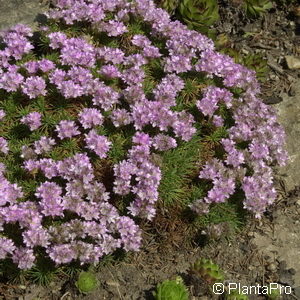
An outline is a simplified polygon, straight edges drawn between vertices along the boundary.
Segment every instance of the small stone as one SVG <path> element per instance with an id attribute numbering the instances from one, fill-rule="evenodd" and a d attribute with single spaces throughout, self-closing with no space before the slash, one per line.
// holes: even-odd
<path id="1" fill-rule="evenodd" d="M 293 56 L 285 56 L 285 58 L 287 65 L 289 69 L 299 69 L 300 67 L 300 59 Z"/>
<path id="2" fill-rule="evenodd" d="M 24 285 L 19 285 L 18 287 L 21 289 L 26 290 L 27 287 Z"/>
<path id="3" fill-rule="evenodd" d="M 294 281 L 292 277 L 292 274 L 288 273 L 290 272 L 284 271 L 286 272 L 281 272 L 279 275 L 279 279 L 280 283 L 287 285 L 292 286 L 294 285 Z"/>
<path id="4" fill-rule="evenodd" d="M 256 234 L 252 231 L 248 232 L 247 236 L 248 234 L 248 237 L 254 237 L 255 235 Z"/>
<path id="5" fill-rule="evenodd" d="M 271 272 L 275 272 L 277 269 L 277 268 L 276 264 L 272 263 L 271 263 L 267 266 L 267 270 Z"/>
<path id="6" fill-rule="evenodd" d="M 272 73 L 271 75 L 270 73 L 270 79 L 274 80 L 274 81 L 278 80 L 278 76 L 277 75 Z"/>
<path id="7" fill-rule="evenodd" d="M 117 282 L 112 280 L 107 280 L 106 283 L 109 287 L 110 286 L 119 287 L 121 285 Z"/>
<path id="8" fill-rule="evenodd" d="M 268 98 L 263 100 L 264 103 L 268 105 L 273 104 L 277 104 L 283 101 L 282 97 L 278 96 L 270 96 L 272 97 L 268 97 Z"/>

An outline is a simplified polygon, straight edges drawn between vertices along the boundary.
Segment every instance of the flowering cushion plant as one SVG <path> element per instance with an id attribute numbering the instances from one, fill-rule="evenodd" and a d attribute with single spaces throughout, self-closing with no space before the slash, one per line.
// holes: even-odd
<path id="1" fill-rule="evenodd" d="M 207 212 L 211 203 L 225 202 L 239 187 L 245 192 L 244 207 L 259 217 L 276 197 L 270 164 L 285 164 L 288 155 L 284 149 L 284 131 L 276 121 L 275 112 L 258 98 L 259 86 L 253 71 L 234 63 L 231 58 L 215 51 L 211 40 L 177 21 L 171 21 L 166 11 L 156 8 L 152 0 L 56 0 L 54 7 L 47 12 L 50 24 L 39 29 L 39 42 L 33 39 L 31 29 L 24 25 L 16 25 L 2 34 L 4 46 L 0 51 L 0 135 L 1 164 L 0 169 L 0 224 L 1 228 L 0 259 L 10 258 L 22 269 L 30 269 L 36 262 L 36 250 L 42 248 L 56 264 L 65 264 L 77 259 L 82 263 L 97 263 L 103 255 L 111 253 L 119 247 L 127 251 L 140 249 L 142 232 L 133 217 L 153 219 L 162 175 L 161 167 L 153 158 L 153 154 L 164 153 L 192 140 L 194 136 L 201 136 L 201 126 L 205 123 L 215 130 L 221 128 L 226 134 L 220 141 L 223 151 L 222 156 L 212 158 L 202 167 L 199 177 L 211 181 L 213 185 L 207 196 L 192 203 L 191 208 L 199 213 Z M 183 106 L 179 103 L 191 77 L 204 86 L 196 95 L 198 100 Z M 128 202 L 125 216 L 113 203 L 117 196 Z M 112 182 L 107 182 L 101 171 L 105 165 L 109 165 L 113 174 Z M 8 224 L 17 225 L 20 235 L 17 240 L 9 231 Z M 226 111 L 229 118 L 225 117 L 222 111 Z"/>

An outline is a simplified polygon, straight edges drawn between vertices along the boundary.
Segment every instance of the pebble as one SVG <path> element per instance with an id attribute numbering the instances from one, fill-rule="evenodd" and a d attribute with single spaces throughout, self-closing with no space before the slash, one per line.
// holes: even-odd
<path id="1" fill-rule="evenodd" d="M 300 69 L 300 59 L 293 56 L 285 56 L 286 62 L 289 69 Z"/>
<path id="2" fill-rule="evenodd" d="M 118 282 L 110 280 L 107 280 L 106 283 L 109 287 L 110 286 L 119 287 L 120 285 Z"/>
<path id="3" fill-rule="evenodd" d="M 270 74 L 270 79 L 275 80 L 273 81 L 278 81 L 279 79 L 278 75 L 274 74 Z"/>
<path id="4" fill-rule="evenodd" d="M 280 283 L 287 285 L 293 286 L 294 285 L 294 281 L 292 277 L 292 274 L 288 273 L 290 272 L 285 271 L 284 272 L 280 272 L 279 275 L 279 279 Z"/>
<path id="5" fill-rule="evenodd" d="M 268 97 L 268 98 L 263 100 L 264 103 L 268 105 L 275 104 L 277 104 L 283 101 L 282 97 L 278 96 L 270 96 L 272 97 Z"/>
<path id="6" fill-rule="evenodd" d="M 256 234 L 252 231 L 248 232 L 247 236 L 248 234 L 248 237 L 254 237 L 255 235 Z"/>
<path id="7" fill-rule="evenodd" d="M 21 289 L 26 290 L 28 288 L 24 285 L 19 285 L 18 287 Z"/>
<path id="8" fill-rule="evenodd" d="M 275 263 L 271 263 L 267 266 L 267 270 L 273 272 L 275 272 L 277 269 L 277 267 Z"/>

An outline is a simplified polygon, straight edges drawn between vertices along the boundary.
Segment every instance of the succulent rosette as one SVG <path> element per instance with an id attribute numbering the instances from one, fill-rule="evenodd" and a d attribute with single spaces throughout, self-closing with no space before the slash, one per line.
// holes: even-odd
<path id="1" fill-rule="evenodd" d="M 191 28 L 196 30 L 203 31 L 207 31 L 208 27 L 212 25 L 219 20 L 218 5 L 217 0 L 181 0 L 179 7 L 179 11 L 182 18 L 185 23 Z"/>

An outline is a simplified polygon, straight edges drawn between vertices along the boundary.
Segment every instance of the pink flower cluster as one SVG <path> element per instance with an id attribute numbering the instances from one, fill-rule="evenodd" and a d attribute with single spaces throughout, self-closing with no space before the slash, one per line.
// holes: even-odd
<path id="1" fill-rule="evenodd" d="M 93 107 L 84 107 L 78 115 L 78 120 L 61 120 L 55 127 L 51 136 L 43 136 L 31 145 L 21 145 L 21 156 L 24 160 L 24 169 L 33 174 L 40 172 L 46 179 L 38 185 L 35 193 L 36 201 L 16 201 L 24 196 L 20 187 L 5 179 L 5 166 L 0 164 L 0 229 L 6 223 L 19 223 L 23 235 L 24 247 L 17 247 L 12 240 L 4 236 L 0 238 L 0 259 L 10 257 L 22 269 L 28 269 L 35 264 L 34 246 L 44 247 L 50 258 L 58 264 L 68 263 L 75 259 L 83 263 L 97 263 L 102 256 L 122 247 L 127 251 L 139 249 L 141 242 L 141 231 L 130 216 L 121 216 L 117 210 L 109 201 L 112 196 L 106 190 L 105 186 L 95 178 L 91 155 L 83 152 L 59 161 L 44 156 L 65 139 L 76 138 L 101 159 L 106 159 L 113 144 L 106 136 L 98 134 L 98 128 L 109 122 L 116 127 L 130 126 L 135 132 L 127 158 L 114 165 L 114 193 L 120 195 L 132 194 L 135 198 L 127 207 L 129 214 L 150 220 L 154 218 L 159 185 L 161 180 L 161 169 L 153 162 L 152 154 L 158 151 L 166 151 L 177 147 L 178 140 L 188 141 L 196 134 L 195 117 L 189 112 L 175 110 L 176 98 L 184 88 L 185 83 L 181 76 L 188 71 L 204 72 L 209 77 L 217 76 L 223 80 L 224 88 L 210 87 L 203 91 L 203 96 L 196 104 L 197 108 L 218 127 L 223 126 L 224 120 L 218 114 L 218 105 L 222 103 L 231 110 L 235 123 L 229 130 L 229 137 L 221 142 L 226 153 L 224 161 L 214 159 L 205 165 L 199 177 L 212 181 L 213 187 L 205 198 L 196 201 L 191 207 L 199 213 L 206 213 L 210 203 L 227 201 L 239 184 L 245 193 L 244 207 L 253 212 L 258 218 L 276 197 L 270 163 L 284 164 L 288 156 L 284 149 L 284 132 L 276 121 L 275 112 L 256 97 L 259 87 L 253 72 L 242 66 L 234 63 L 230 57 L 216 52 L 211 40 L 195 31 L 190 30 L 178 21 L 171 21 L 170 17 L 164 10 L 157 8 L 152 0 L 56 0 L 56 7 L 47 12 L 48 17 L 68 24 L 83 21 L 90 24 L 94 31 L 105 33 L 110 37 L 117 37 L 128 31 L 129 15 L 143 20 L 152 30 L 150 37 L 139 34 L 132 37 L 131 43 L 140 50 L 127 56 L 125 49 L 96 46 L 83 38 L 68 37 L 65 33 L 44 31 L 50 41 L 49 46 L 60 58 L 59 64 L 43 59 L 17 66 L 15 62 L 33 49 L 30 39 L 32 33 L 26 25 L 17 25 L 2 35 L 7 48 L 0 51 L 0 88 L 8 93 L 19 91 L 32 101 L 39 97 L 47 97 L 53 88 L 70 102 L 76 98 L 85 97 Z M 161 59 L 165 75 L 152 91 L 152 98 L 146 96 L 144 86 L 146 74 L 144 67 L 155 59 Z M 19 120 L 34 131 L 42 125 L 41 112 L 32 112 Z M 78 217 L 59 225 L 43 226 L 43 218 L 57 218 L 63 221 L 69 211 Z M 165 41 L 166 56 L 151 42 L 153 37 Z M 5 156 L 9 151 L 8 142 L 0 136 L 0 153 Z M 229 88 L 238 87 L 245 90 L 239 98 L 234 98 Z M 109 86 L 103 78 L 118 80 L 121 87 Z M 152 136 L 146 132 L 149 125 L 160 132 Z M 243 149 L 237 147 L 243 141 L 250 145 Z M 5 116 L 5 112 L 0 109 L 0 123 Z M 250 168 L 252 175 L 245 175 Z M 107 20 L 106 15 L 114 16 Z"/>
<path id="2" fill-rule="evenodd" d="M 152 144 L 152 140 L 148 134 L 141 132 L 137 132 L 132 139 L 135 144 L 129 151 L 129 159 L 122 161 L 114 167 L 114 171 L 117 178 L 114 182 L 114 192 L 121 195 L 126 195 L 131 192 L 136 195 L 135 199 L 128 208 L 132 215 L 146 218 L 150 220 L 155 216 L 155 204 L 158 198 L 158 188 L 161 178 L 161 170 L 151 161 L 150 150 Z M 135 184 L 131 184 L 133 177 L 135 180 Z"/>
<path id="3" fill-rule="evenodd" d="M 212 180 L 214 186 L 206 198 L 197 200 L 192 206 L 196 212 L 204 203 L 223 202 L 234 192 L 235 186 L 234 181 L 240 184 L 245 194 L 244 207 L 254 213 L 259 219 L 268 206 L 273 203 L 276 198 L 276 192 L 274 188 L 272 172 L 270 167 L 271 163 L 284 165 L 288 159 L 287 152 L 283 147 L 285 143 L 285 133 L 282 127 L 277 123 L 275 111 L 255 96 L 258 91 L 257 83 L 252 72 L 241 66 L 233 63 L 228 57 L 207 50 L 196 66 L 197 70 L 217 75 L 223 78 L 226 87 L 237 86 L 246 90 L 240 98 L 234 98 L 231 93 L 224 89 L 217 88 L 212 86 L 207 88 L 204 92 L 203 98 L 197 102 L 198 109 L 205 115 L 218 118 L 213 120 L 216 126 L 220 126 L 224 120 L 216 114 L 219 103 L 223 103 L 226 107 L 231 109 L 235 123 L 229 130 L 229 138 L 221 141 L 226 154 L 225 162 L 208 162 L 198 177 Z M 237 144 L 245 141 L 250 145 L 245 149 L 238 149 Z M 248 169 L 254 174 L 250 176 L 244 175 Z M 211 59 L 208 60 L 208 53 Z M 235 70 L 234 75 L 231 70 Z"/>

